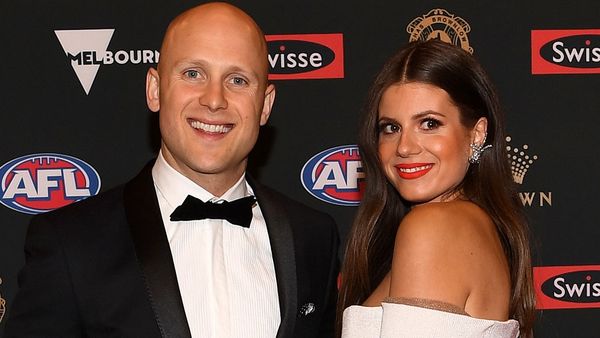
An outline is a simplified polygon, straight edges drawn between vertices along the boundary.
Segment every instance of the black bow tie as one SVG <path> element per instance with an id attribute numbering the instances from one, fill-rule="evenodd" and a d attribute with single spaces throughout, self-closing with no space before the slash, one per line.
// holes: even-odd
<path id="1" fill-rule="evenodd" d="M 249 228 L 252 217 L 252 208 L 256 200 L 254 196 L 249 196 L 229 202 L 225 201 L 221 203 L 204 202 L 192 196 L 188 195 L 182 204 L 176 208 L 170 216 L 170 221 L 183 221 L 209 219 L 223 219 L 228 221 L 233 224 L 239 225 L 243 227 Z"/>

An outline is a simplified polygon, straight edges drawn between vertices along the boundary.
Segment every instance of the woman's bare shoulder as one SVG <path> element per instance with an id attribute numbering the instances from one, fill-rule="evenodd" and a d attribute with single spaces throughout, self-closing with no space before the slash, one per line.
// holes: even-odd
<path id="1" fill-rule="evenodd" d="M 490 249 L 490 244 L 498 241 L 493 223 L 487 213 L 472 202 L 462 201 L 449 202 L 431 203 L 415 207 L 405 216 L 400 225 L 396 236 L 390 284 L 390 296 L 397 297 L 430 299 L 441 301 L 464 308 L 467 299 L 478 282 L 474 278 L 486 263 L 488 250 L 497 250 L 495 245 Z"/>
<path id="2" fill-rule="evenodd" d="M 432 240 L 444 240 L 450 237 L 462 244 L 466 244 L 473 240 L 477 241 L 484 238 L 478 238 L 496 230 L 492 220 L 486 212 L 474 203 L 467 201 L 454 201 L 448 202 L 429 203 L 415 207 L 404 217 L 398 229 L 398 235 L 402 240 L 404 235 L 408 235 L 428 238 Z M 453 243 L 447 243 L 448 246 Z"/>

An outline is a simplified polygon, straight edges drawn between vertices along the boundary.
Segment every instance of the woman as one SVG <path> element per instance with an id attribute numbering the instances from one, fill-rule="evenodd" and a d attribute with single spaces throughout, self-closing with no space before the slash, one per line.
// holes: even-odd
<path id="1" fill-rule="evenodd" d="M 459 48 L 442 41 L 412 42 L 393 56 L 376 77 L 362 121 L 359 143 L 367 184 L 347 245 L 338 305 L 338 329 L 343 337 L 502 337 L 531 337 L 534 318 L 534 298 L 527 227 L 513 183 L 504 142 L 503 118 L 496 93 L 483 69 L 473 57 Z"/>

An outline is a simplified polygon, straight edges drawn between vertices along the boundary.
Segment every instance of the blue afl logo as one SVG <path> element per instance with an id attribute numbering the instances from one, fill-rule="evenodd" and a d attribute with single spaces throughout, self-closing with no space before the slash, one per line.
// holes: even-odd
<path id="1" fill-rule="evenodd" d="M 72 156 L 50 153 L 28 155 L 11 160 L 0 167 L 0 202 L 9 208 L 26 214 L 36 214 L 50 211 L 86 198 L 99 192 L 101 183 L 100 178 L 95 169 L 85 162 Z"/>
<path id="2" fill-rule="evenodd" d="M 333 204 L 344 206 L 355 206 L 359 204 L 364 185 L 364 175 L 358 147 L 355 145 L 344 145 L 325 150 L 317 154 L 307 161 L 303 167 L 301 173 L 301 180 L 304 187 L 309 193 L 318 199 Z"/>

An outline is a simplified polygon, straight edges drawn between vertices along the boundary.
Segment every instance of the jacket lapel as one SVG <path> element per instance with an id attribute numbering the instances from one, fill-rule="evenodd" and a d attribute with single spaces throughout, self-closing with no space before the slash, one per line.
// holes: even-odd
<path id="1" fill-rule="evenodd" d="M 297 283 L 294 238 L 289 218 L 285 212 L 285 207 L 280 198 L 274 194 L 271 190 L 264 187 L 259 184 L 247 175 L 246 177 L 254 192 L 265 219 L 268 231 L 273 258 L 278 288 L 278 293 L 281 317 L 281 323 L 276 338 L 293 337 L 296 320 L 297 298 Z"/>
<path id="2" fill-rule="evenodd" d="M 139 263 L 141 267 L 150 302 L 154 311 L 157 323 L 163 337 L 191 337 L 178 285 L 172 256 L 162 220 L 151 174 L 152 162 L 145 167 L 136 177 L 125 186 L 124 199 L 126 213 Z"/>

